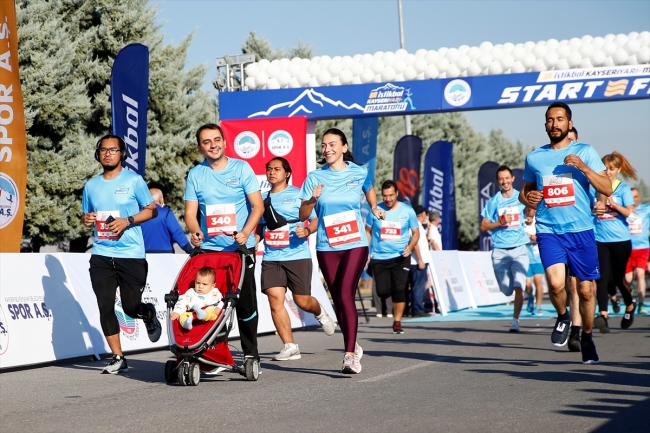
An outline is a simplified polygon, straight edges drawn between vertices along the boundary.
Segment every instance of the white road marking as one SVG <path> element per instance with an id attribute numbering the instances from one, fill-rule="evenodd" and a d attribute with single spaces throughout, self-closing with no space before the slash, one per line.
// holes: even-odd
<path id="1" fill-rule="evenodd" d="M 402 369 L 380 375 L 370 378 L 358 381 L 360 383 L 365 383 L 374 382 L 385 379 L 404 373 L 420 368 L 429 366 L 435 362 L 431 361 L 426 361 Z"/>

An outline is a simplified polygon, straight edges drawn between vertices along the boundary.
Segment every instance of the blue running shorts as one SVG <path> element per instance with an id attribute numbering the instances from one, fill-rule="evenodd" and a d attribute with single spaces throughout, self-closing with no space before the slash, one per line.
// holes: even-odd
<path id="1" fill-rule="evenodd" d="M 527 274 L 527 278 L 531 278 L 535 276 L 535 275 L 542 274 L 542 276 L 545 272 L 542 263 L 530 263 L 528 269 Z"/>
<path id="2" fill-rule="evenodd" d="M 600 278 L 598 255 L 594 233 L 593 229 L 580 232 L 559 234 L 541 233 L 537 233 L 537 240 L 539 247 L 542 263 L 545 269 L 555 264 L 562 263 L 568 266 L 570 273 L 583 281 L 595 280 Z"/>

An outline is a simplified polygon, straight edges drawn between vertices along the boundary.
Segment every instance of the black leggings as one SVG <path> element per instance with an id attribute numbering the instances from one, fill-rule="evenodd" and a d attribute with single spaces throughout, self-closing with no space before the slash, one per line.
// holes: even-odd
<path id="1" fill-rule="evenodd" d="M 619 287 L 626 306 L 633 302 L 629 286 L 625 280 L 625 274 L 626 266 L 632 251 L 631 240 L 617 242 L 597 242 L 597 246 L 600 272 L 600 279 L 597 280 L 597 295 L 599 311 L 608 311 L 608 305 L 610 298 L 608 287 L 610 280 Z"/>
<path id="2" fill-rule="evenodd" d="M 255 277 L 255 264 L 256 258 L 254 248 L 248 250 L 249 254 L 245 257 L 244 262 L 245 270 L 239 299 L 236 306 L 236 310 L 240 335 L 240 341 L 244 355 L 259 359 L 257 336 L 258 324 L 259 318 L 257 308 L 256 286 Z"/>

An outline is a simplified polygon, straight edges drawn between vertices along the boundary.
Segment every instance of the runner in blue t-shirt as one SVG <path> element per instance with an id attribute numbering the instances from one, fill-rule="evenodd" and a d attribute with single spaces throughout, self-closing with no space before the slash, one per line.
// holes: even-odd
<path id="1" fill-rule="evenodd" d="M 102 166 L 103 173 L 89 180 L 84 186 L 82 202 L 82 221 L 85 226 L 94 228 L 94 237 L 89 269 L 92 287 L 97 299 L 102 330 L 113 355 L 109 364 L 103 369 L 101 373 L 116 374 L 129 369 L 120 344 L 120 327 L 114 310 L 117 287 L 120 286 L 120 299 L 124 313 L 133 318 L 143 319 L 149 338 L 154 343 L 160 338 L 162 329 L 153 304 L 141 302 L 141 294 L 146 284 L 147 272 L 144 243 L 140 224 L 157 216 L 157 210 L 147 186 L 141 176 L 121 167 L 127 155 L 127 147 L 121 137 L 107 134 L 96 143 L 95 158 Z"/>
<path id="2" fill-rule="evenodd" d="M 626 310 L 620 326 L 625 330 L 633 324 L 635 307 L 629 285 L 625 278 L 625 269 L 632 250 L 630 230 L 626 220 L 631 214 L 634 204 L 630 187 L 618 180 L 617 176 L 621 174 L 626 178 L 637 178 L 634 170 L 627 159 L 621 154 L 617 152 L 603 156 L 602 160 L 606 167 L 606 174 L 611 183 L 613 192 L 606 200 L 605 212 L 593 217 L 595 228 L 595 236 L 597 245 L 600 277 L 597 281 L 597 298 L 600 315 L 594 319 L 594 326 L 602 333 L 610 332 L 608 321 L 608 305 L 610 296 L 616 311 L 620 308 L 616 299 L 616 287 L 619 287 L 626 306 Z"/>
<path id="3" fill-rule="evenodd" d="M 628 217 L 628 221 L 632 244 L 632 251 L 626 267 L 626 280 L 630 285 L 636 279 L 636 288 L 638 295 L 638 307 L 637 314 L 647 315 L 648 313 L 644 305 L 644 301 L 646 290 L 645 271 L 648 267 L 650 256 L 650 204 L 641 204 L 640 192 L 636 187 L 631 189 L 635 208 L 632 214 Z"/>
<path id="4" fill-rule="evenodd" d="M 204 124 L 197 130 L 196 135 L 199 152 L 204 155 L 205 161 L 191 169 L 188 175 L 185 192 L 185 221 L 191 234 L 190 242 L 194 246 L 210 251 L 235 251 L 244 246 L 248 251 L 245 260 L 243 280 L 239 299 L 236 306 L 241 345 L 245 358 L 245 364 L 250 364 L 254 371 L 259 367 L 259 357 L 257 343 L 257 326 L 258 320 L 254 271 L 255 267 L 255 230 L 264 210 L 259 184 L 252 169 L 247 162 L 225 156 L 226 141 L 221 128 L 215 124 Z"/>
<path id="5" fill-rule="evenodd" d="M 398 189 L 396 183 L 390 179 L 382 183 L 381 189 L 383 201 L 377 207 L 385 211 L 385 219 L 379 220 L 373 215 L 369 215 L 366 222 L 366 233 L 370 240 L 370 255 L 371 259 L 369 264 L 376 287 L 377 294 L 381 299 L 392 298 L 394 312 L 393 333 L 398 334 L 404 334 L 401 321 L 406 305 L 406 296 L 409 280 L 411 253 L 416 254 L 418 261 L 423 263 L 419 249 L 415 249 L 420 236 L 418 220 L 414 210 L 409 204 L 398 201 Z"/>
<path id="6" fill-rule="evenodd" d="M 491 231 L 493 249 L 492 254 L 492 259 L 495 275 L 501 291 L 505 296 L 510 296 L 515 292 L 513 316 L 510 327 L 510 332 L 520 332 L 519 318 L 524 299 L 524 292 L 529 261 L 526 245 L 530 240 L 524 230 L 524 224 L 526 217 L 524 213 L 525 207 L 519 200 L 519 191 L 515 189 L 513 184 L 515 179 L 511 169 L 507 165 L 502 165 L 497 169 L 496 178 L 501 190 L 489 199 L 481 213 L 482 219 L 480 227 L 481 231 Z"/>
<path id="7" fill-rule="evenodd" d="M 360 359 L 363 352 L 357 341 L 358 318 L 354 296 L 361 273 L 366 263 L 368 252 L 368 245 L 360 211 L 362 194 L 364 194 L 374 216 L 380 219 L 384 218 L 386 212 L 376 207 L 376 195 L 366 167 L 355 163 L 344 133 L 337 129 L 333 128 L 326 131 L 322 139 L 321 150 L 326 164 L 319 169 L 309 173 L 301 189 L 300 197 L 303 201 L 300 210 L 300 220 L 306 219 L 314 209 L 318 218 L 317 239 L 316 249 L 318 262 L 333 299 L 335 310 L 344 339 L 345 353 L 341 370 L 345 374 L 356 374 L 361 372 Z"/>
<path id="8" fill-rule="evenodd" d="M 565 290 L 566 268 L 577 277 L 583 324 L 581 347 L 583 363 L 598 363 L 599 361 L 592 335 L 595 300 L 593 293 L 593 281 L 599 277 L 597 251 L 593 227 L 589 189 L 590 183 L 601 194 L 608 197 L 612 192 L 611 183 L 605 175 L 605 168 L 592 146 L 578 142 L 572 142 L 567 135 L 573 126 L 571 109 L 565 103 L 555 102 L 548 107 L 545 114 L 545 127 L 551 143 L 535 150 L 527 155 L 523 176 L 526 183 L 520 194 L 520 201 L 529 207 L 536 209 L 536 221 L 537 239 L 549 286 L 549 298 L 559 314 L 550 341 L 557 346 L 564 346 L 567 342 L 572 323 L 570 314 L 567 309 L 567 294 Z M 596 212 L 604 212 L 599 205 Z M 603 201 L 603 197 L 599 195 L 599 204 Z"/>
<path id="9" fill-rule="evenodd" d="M 335 330 L 335 323 L 315 297 L 311 296 L 312 260 L 307 240 L 317 225 L 317 219 L 314 211 L 309 217 L 309 226 L 305 227 L 299 216 L 301 201 L 299 197 L 300 190 L 288 184 L 292 171 L 289 163 L 285 158 L 275 157 L 266 163 L 266 177 L 272 187 L 265 199 L 265 211 L 257 230 L 258 238 L 264 240 L 264 252 L 262 264 L 261 279 L 262 291 L 267 295 L 271 309 L 271 315 L 278 334 L 284 344 L 282 351 L 271 359 L 278 361 L 301 359 L 299 346 L 294 342 L 289 315 L 284 305 L 287 287 L 291 290 L 295 304 L 301 309 L 314 315 L 327 335 L 332 335 Z"/>

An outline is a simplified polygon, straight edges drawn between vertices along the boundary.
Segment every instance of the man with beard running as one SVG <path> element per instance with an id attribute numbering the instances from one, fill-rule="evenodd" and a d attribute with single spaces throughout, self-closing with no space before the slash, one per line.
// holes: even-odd
<path id="1" fill-rule="evenodd" d="M 527 154 L 523 176 L 526 183 L 520 194 L 520 201 L 529 207 L 536 209 L 537 239 L 549 286 L 549 296 L 558 314 L 550 341 L 556 346 L 564 346 L 567 342 L 572 322 L 570 313 L 567 309 L 567 295 L 565 290 L 566 268 L 576 277 L 580 301 L 579 307 L 583 323 L 581 342 L 582 359 L 585 364 L 598 363 L 599 359 L 592 336 L 595 302 L 592 282 L 600 277 L 589 188 L 590 183 L 599 194 L 599 204 L 603 204 L 604 197 L 612 194 L 611 183 L 605 174 L 605 167 L 594 148 L 587 144 L 571 141 L 567 135 L 573 126 L 571 109 L 564 102 L 554 102 L 547 108 L 545 116 L 545 128 L 551 142 Z M 602 213 L 605 206 L 597 206 L 596 210 Z"/>

